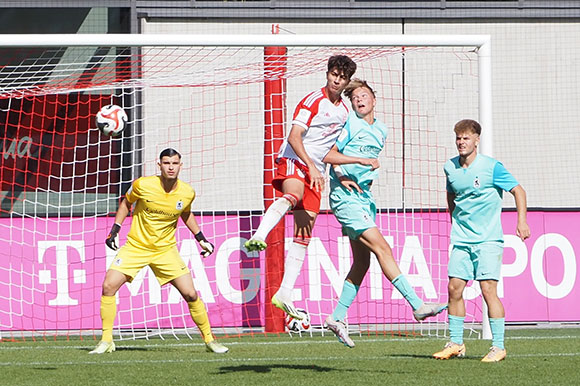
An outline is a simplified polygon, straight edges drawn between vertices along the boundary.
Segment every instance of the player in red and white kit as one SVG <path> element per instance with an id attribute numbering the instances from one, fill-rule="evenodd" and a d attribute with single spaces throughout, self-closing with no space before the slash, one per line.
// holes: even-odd
<path id="1" fill-rule="evenodd" d="M 349 109 L 340 96 L 356 70 L 356 65 L 348 56 L 337 55 L 329 58 L 326 76 L 328 81 L 324 87 L 309 94 L 296 106 L 291 129 L 278 154 L 276 175 L 273 181 L 274 188 L 282 193 L 282 197 L 277 200 L 268 208 L 255 234 L 244 245 L 248 251 L 263 251 L 267 246 L 265 241 L 268 234 L 289 210 L 294 209 L 294 238 L 285 260 L 284 274 L 280 288 L 272 298 L 273 304 L 295 318 L 302 319 L 304 315 L 295 309 L 292 303 L 292 291 L 301 269 L 312 233 L 313 227 L 320 208 L 321 193 L 324 189 L 326 164 L 322 161 L 335 143 L 349 114 Z M 357 158 L 341 155 L 340 159 L 326 159 L 332 164 L 357 163 L 378 168 L 378 161 L 374 159 Z"/>

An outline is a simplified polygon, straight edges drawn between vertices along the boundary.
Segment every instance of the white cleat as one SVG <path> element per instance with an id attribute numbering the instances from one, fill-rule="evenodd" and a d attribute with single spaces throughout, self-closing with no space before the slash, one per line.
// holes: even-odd
<path id="1" fill-rule="evenodd" d="M 324 327 L 328 329 L 334 333 L 339 341 L 349 348 L 355 347 L 355 344 L 349 336 L 348 333 L 348 329 L 345 323 L 341 321 L 334 321 L 330 314 L 326 319 L 324 323 Z"/>
<path id="2" fill-rule="evenodd" d="M 414 318 L 418 321 L 422 321 L 429 317 L 437 315 L 449 307 L 446 303 L 440 303 L 424 302 L 421 307 L 413 312 Z"/>
<path id="3" fill-rule="evenodd" d="M 89 352 L 89 354 L 98 354 L 111 353 L 115 351 L 116 350 L 115 345 L 113 341 L 109 342 L 104 341 L 100 341 L 96 347 L 96 348 Z"/>
<path id="4" fill-rule="evenodd" d="M 211 352 L 218 354 L 224 354 L 228 352 L 229 350 L 227 347 L 219 343 L 215 340 L 213 340 L 207 343 L 206 344 L 206 351 Z"/>

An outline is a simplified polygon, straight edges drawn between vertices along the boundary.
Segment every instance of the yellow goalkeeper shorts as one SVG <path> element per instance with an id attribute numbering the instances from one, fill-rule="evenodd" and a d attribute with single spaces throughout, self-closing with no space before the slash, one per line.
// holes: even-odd
<path id="1" fill-rule="evenodd" d="M 150 250 L 142 249 L 126 243 L 119 250 L 109 268 L 120 272 L 130 277 L 129 282 L 131 282 L 140 270 L 149 265 L 161 286 L 178 277 L 190 272 L 180 255 L 176 246 L 171 247 L 163 250 Z"/>

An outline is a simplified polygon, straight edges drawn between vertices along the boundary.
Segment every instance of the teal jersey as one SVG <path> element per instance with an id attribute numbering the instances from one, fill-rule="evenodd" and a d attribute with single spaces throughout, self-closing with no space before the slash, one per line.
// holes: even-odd
<path id="1" fill-rule="evenodd" d="M 360 118 L 353 111 L 349 116 L 336 143 L 338 151 L 348 156 L 363 158 L 378 158 L 379 154 L 383 148 L 387 137 L 387 128 L 385 124 L 376 118 L 372 125 Z M 371 166 L 356 164 L 344 164 L 340 166 L 344 175 L 354 181 L 364 190 L 370 189 L 370 183 L 375 179 L 378 174 L 378 170 L 371 170 Z M 331 167 L 331 190 L 335 187 L 342 185 Z"/>
<path id="2" fill-rule="evenodd" d="M 490 157 L 478 154 L 473 163 L 466 168 L 461 167 L 458 156 L 447 161 L 444 167 L 447 183 L 447 191 L 455 194 L 455 208 L 452 215 L 451 244 L 456 245 L 466 245 L 491 241 L 503 241 L 503 232 L 501 224 L 501 215 L 503 191 L 510 191 L 519 184 L 500 162 Z"/>

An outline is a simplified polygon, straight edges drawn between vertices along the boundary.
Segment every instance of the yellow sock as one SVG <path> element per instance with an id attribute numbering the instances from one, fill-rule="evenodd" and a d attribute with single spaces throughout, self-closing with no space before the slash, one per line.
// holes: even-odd
<path id="1" fill-rule="evenodd" d="M 100 313 L 102 321 L 102 340 L 108 342 L 113 342 L 113 334 L 112 336 L 114 322 L 116 315 L 116 300 L 115 296 L 106 296 L 102 295 L 101 300 Z"/>
<path id="2" fill-rule="evenodd" d="M 211 329 L 206 309 L 204 304 L 199 297 L 196 301 L 192 302 L 188 302 L 190 312 L 192 319 L 195 323 L 201 332 L 204 342 L 207 343 L 214 340 Z"/>

